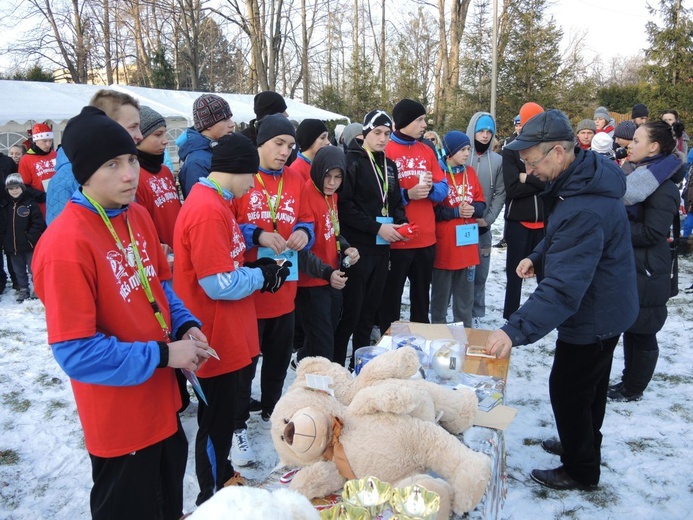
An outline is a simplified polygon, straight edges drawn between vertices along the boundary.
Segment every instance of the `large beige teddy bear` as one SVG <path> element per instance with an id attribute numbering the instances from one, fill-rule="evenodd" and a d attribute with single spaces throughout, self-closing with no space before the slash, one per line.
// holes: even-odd
<path id="1" fill-rule="evenodd" d="M 456 409 L 448 403 L 436 402 L 457 391 L 438 392 L 428 384 L 411 384 L 407 380 L 390 379 L 373 381 L 353 394 L 347 406 L 339 399 L 321 391 L 308 388 L 299 382 L 293 385 L 277 404 L 271 418 L 273 442 L 281 460 L 286 466 L 300 466 L 289 487 L 309 498 L 320 497 L 340 490 L 348 479 L 373 476 L 399 487 L 417 483 L 441 496 L 439 519 L 448 518 L 451 510 L 460 515 L 474 508 L 481 500 L 490 477 L 490 459 L 485 455 L 473 451 L 435 422 L 436 410 Z M 390 361 L 410 357 L 405 352 L 391 357 Z M 474 414 L 477 405 L 474 397 L 474 410 L 466 410 L 465 415 Z M 434 472 L 442 478 L 429 476 L 428 471 Z M 308 364 L 303 361 L 300 368 L 307 370 Z"/>
<path id="2" fill-rule="evenodd" d="M 328 376 L 333 379 L 332 389 L 337 400 L 345 405 L 349 405 L 360 390 L 396 380 L 399 385 L 406 386 L 421 394 L 422 402 L 420 406 L 409 414 L 425 420 L 437 422 L 449 432 L 455 434 L 460 434 L 471 427 L 475 418 L 479 402 L 474 392 L 470 390 L 456 390 L 421 379 L 410 379 L 417 376 L 420 366 L 418 356 L 413 348 L 406 347 L 386 352 L 373 359 L 362 368 L 360 373 L 356 378 L 346 368 L 323 357 L 305 357 L 298 365 L 296 378 L 289 390 L 307 386 L 306 374 Z M 429 401 L 423 397 L 428 396 L 433 404 L 432 408 Z"/>

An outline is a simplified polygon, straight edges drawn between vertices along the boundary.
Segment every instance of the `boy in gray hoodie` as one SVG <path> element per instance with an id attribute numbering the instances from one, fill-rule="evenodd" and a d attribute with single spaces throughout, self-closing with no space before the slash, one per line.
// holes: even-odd
<path id="1" fill-rule="evenodd" d="M 470 155 L 467 164 L 475 169 L 479 181 L 482 187 L 486 203 L 486 208 L 482 218 L 478 219 L 479 233 L 480 264 L 475 269 L 475 281 L 473 315 L 475 328 L 479 326 L 478 319 L 485 316 L 485 284 L 488 276 L 490 264 L 490 256 L 492 244 L 491 227 L 501 212 L 505 199 L 505 190 L 503 176 L 501 155 L 492 151 L 496 126 L 493 118 L 489 112 L 477 112 L 471 118 L 466 133 L 472 138 Z"/>

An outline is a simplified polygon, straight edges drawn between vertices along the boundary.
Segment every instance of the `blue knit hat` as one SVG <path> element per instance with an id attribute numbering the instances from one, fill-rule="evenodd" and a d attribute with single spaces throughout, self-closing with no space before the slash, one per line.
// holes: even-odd
<path id="1" fill-rule="evenodd" d="M 475 133 L 481 131 L 486 130 L 490 130 L 495 135 L 495 123 L 492 117 L 488 114 L 482 114 L 478 119 L 475 126 Z"/>
<path id="2" fill-rule="evenodd" d="M 442 142 L 446 157 L 452 157 L 459 151 L 466 146 L 470 146 L 470 139 L 466 134 L 460 131 L 455 130 L 449 132 L 443 137 Z"/>

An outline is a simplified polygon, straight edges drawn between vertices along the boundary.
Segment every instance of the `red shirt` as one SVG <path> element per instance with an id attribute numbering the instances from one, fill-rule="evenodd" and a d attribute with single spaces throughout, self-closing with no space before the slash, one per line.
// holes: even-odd
<path id="1" fill-rule="evenodd" d="M 338 223 L 338 216 L 337 203 L 338 197 L 336 193 L 327 199 L 324 194 L 317 189 L 313 181 L 309 180 L 305 186 L 305 203 L 314 223 L 315 241 L 310 251 L 321 259 L 324 263 L 328 264 L 334 269 L 338 269 L 339 258 L 337 248 L 337 243 L 333 219 Z M 329 283 L 324 279 L 312 277 L 300 271 L 298 286 L 303 287 L 325 286 Z"/>
<path id="2" fill-rule="evenodd" d="M 307 162 L 303 157 L 298 156 L 295 161 L 291 165 L 291 169 L 295 172 L 299 174 L 303 177 L 305 181 L 309 181 L 311 179 L 310 174 L 311 167 L 311 163 Z"/>
<path id="3" fill-rule="evenodd" d="M 202 330 L 221 359 L 210 358 L 197 372 L 198 377 L 211 377 L 236 371 L 250 364 L 252 357 L 259 355 L 259 342 L 256 311 L 252 296 L 236 300 L 214 300 L 208 297 L 197 280 L 221 273 L 232 272 L 243 266 L 245 247 L 243 236 L 233 215 L 230 204 L 213 189 L 198 183 L 192 188 L 179 215 L 174 234 L 175 260 L 173 288 L 188 308 L 203 324 Z"/>
<path id="4" fill-rule="evenodd" d="M 460 225 L 476 223 L 477 219 L 473 218 L 467 219 L 458 218 L 447 221 L 436 222 L 436 254 L 434 264 L 434 268 L 450 270 L 456 270 L 479 264 L 479 249 L 477 244 L 461 246 L 456 246 L 456 227 Z M 483 191 L 475 171 L 472 167 L 467 166 L 464 172 L 456 173 L 453 178 L 449 170 L 446 174 L 449 186 L 448 196 L 439 204 L 449 208 L 457 207 L 463 202 L 470 204 L 474 202 L 485 202 Z"/>
<path id="5" fill-rule="evenodd" d="M 272 232 L 274 227 L 267 196 L 273 200 L 276 207 L 276 222 L 277 232 L 286 240 L 292 234 L 294 225 L 299 222 L 312 222 L 312 218 L 306 209 L 303 201 L 305 182 L 301 176 L 285 166 L 281 175 L 273 175 L 260 172 L 255 176 L 254 187 L 251 191 L 239 199 L 234 199 L 232 205 L 238 224 L 251 223 L 268 232 Z M 263 319 L 281 316 L 294 311 L 297 281 L 287 281 L 277 293 L 254 293 L 257 317 Z M 257 257 L 257 248 L 252 248 L 246 252 L 245 258 L 246 262 L 255 261 Z M 257 180 L 258 174 L 265 186 Z M 280 184 L 282 189 L 278 195 Z"/>
<path id="6" fill-rule="evenodd" d="M 45 304 L 48 342 L 53 343 L 91 337 L 97 332 L 116 337 L 123 342 L 146 341 L 167 341 L 142 288 L 136 270 L 118 249 L 113 238 L 98 213 L 69 201 L 64 210 L 38 242 L 32 262 L 36 292 Z M 71 381 L 79 415 L 84 431 L 86 448 L 91 454 L 101 457 L 117 457 L 148 447 L 174 434 L 178 428 L 176 411 L 182 406 L 173 368 L 157 368 L 147 381 L 135 386 L 111 386 Z M 128 210 L 111 219 L 114 228 L 127 251 L 132 251 L 125 218 L 127 214 L 155 298 L 169 327 L 170 323 L 169 307 L 161 282 L 170 278 L 170 272 L 153 224 L 145 209 L 133 202 Z"/>
<path id="7" fill-rule="evenodd" d="M 46 192 L 50 179 L 54 176 L 57 153 L 55 150 L 51 150 L 47 155 L 38 155 L 30 151 L 21 157 L 18 167 L 18 171 L 22 177 L 24 184 L 42 192 Z M 46 212 L 45 203 L 41 202 L 39 206 L 45 218 Z"/>
<path id="8" fill-rule="evenodd" d="M 386 156 L 395 162 L 397 166 L 400 189 L 410 189 L 419 183 L 419 176 L 427 172 L 432 173 L 434 183 L 442 181 L 444 176 L 434 152 L 426 145 L 418 141 L 410 145 L 403 145 L 390 140 L 385 148 Z M 419 235 L 407 241 L 399 241 L 391 243 L 391 249 L 410 249 L 427 247 L 432 245 L 436 242 L 435 223 L 435 217 L 433 209 L 434 203 L 428 198 L 416 200 L 411 200 L 405 206 L 405 211 L 408 222 L 419 225 Z"/>
<path id="9" fill-rule="evenodd" d="M 154 174 L 140 167 L 140 176 L 136 196 L 137 202 L 147 209 L 154 222 L 160 242 L 173 247 L 173 236 L 175 223 L 181 208 L 181 204 L 173 176 L 167 166 L 162 165 L 162 169 L 158 174 Z"/>

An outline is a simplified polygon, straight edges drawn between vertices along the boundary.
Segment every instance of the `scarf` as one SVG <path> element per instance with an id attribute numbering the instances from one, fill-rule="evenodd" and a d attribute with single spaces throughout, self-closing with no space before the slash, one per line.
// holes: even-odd
<path id="1" fill-rule="evenodd" d="M 490 147 L 492 143 L 492 139 L 486 144 L 484 144 L 475 139 L 474 140 L 474 144 L 475 144 L 474 148 L 477 154 L 480 155 L 484 154 Z"/>
<path id="2" fill-rule="evenodd" d="M 140 165 L 144 169 L 149 172 L 153 174 L 157 174 L 161 172 L 164 159 L 164 154 L 151 154 L 138 149 L 137 153 Z"/>
<path id="3" fill-rule="evenodd" d="M 683 163 L 676 155 L 672 154 L 667 155 L 659 154 L 652 157 L 649 157 L 640 162 L 635 170 L 626 177 L 627 185 L 626 192 L 623 199 L 626 206 L 630 206 L 644 201 L 648 197 L 664 182 L 672 177 L 681 167 Z"/>
<path id="4" fill-rule="evenodd" d="M 32 154 L 44 156 L 47 155 L 53 151 L 52 145 L 48 152 L 45 152 L 34 143 L 32 143 L 28 152 Z"/>

